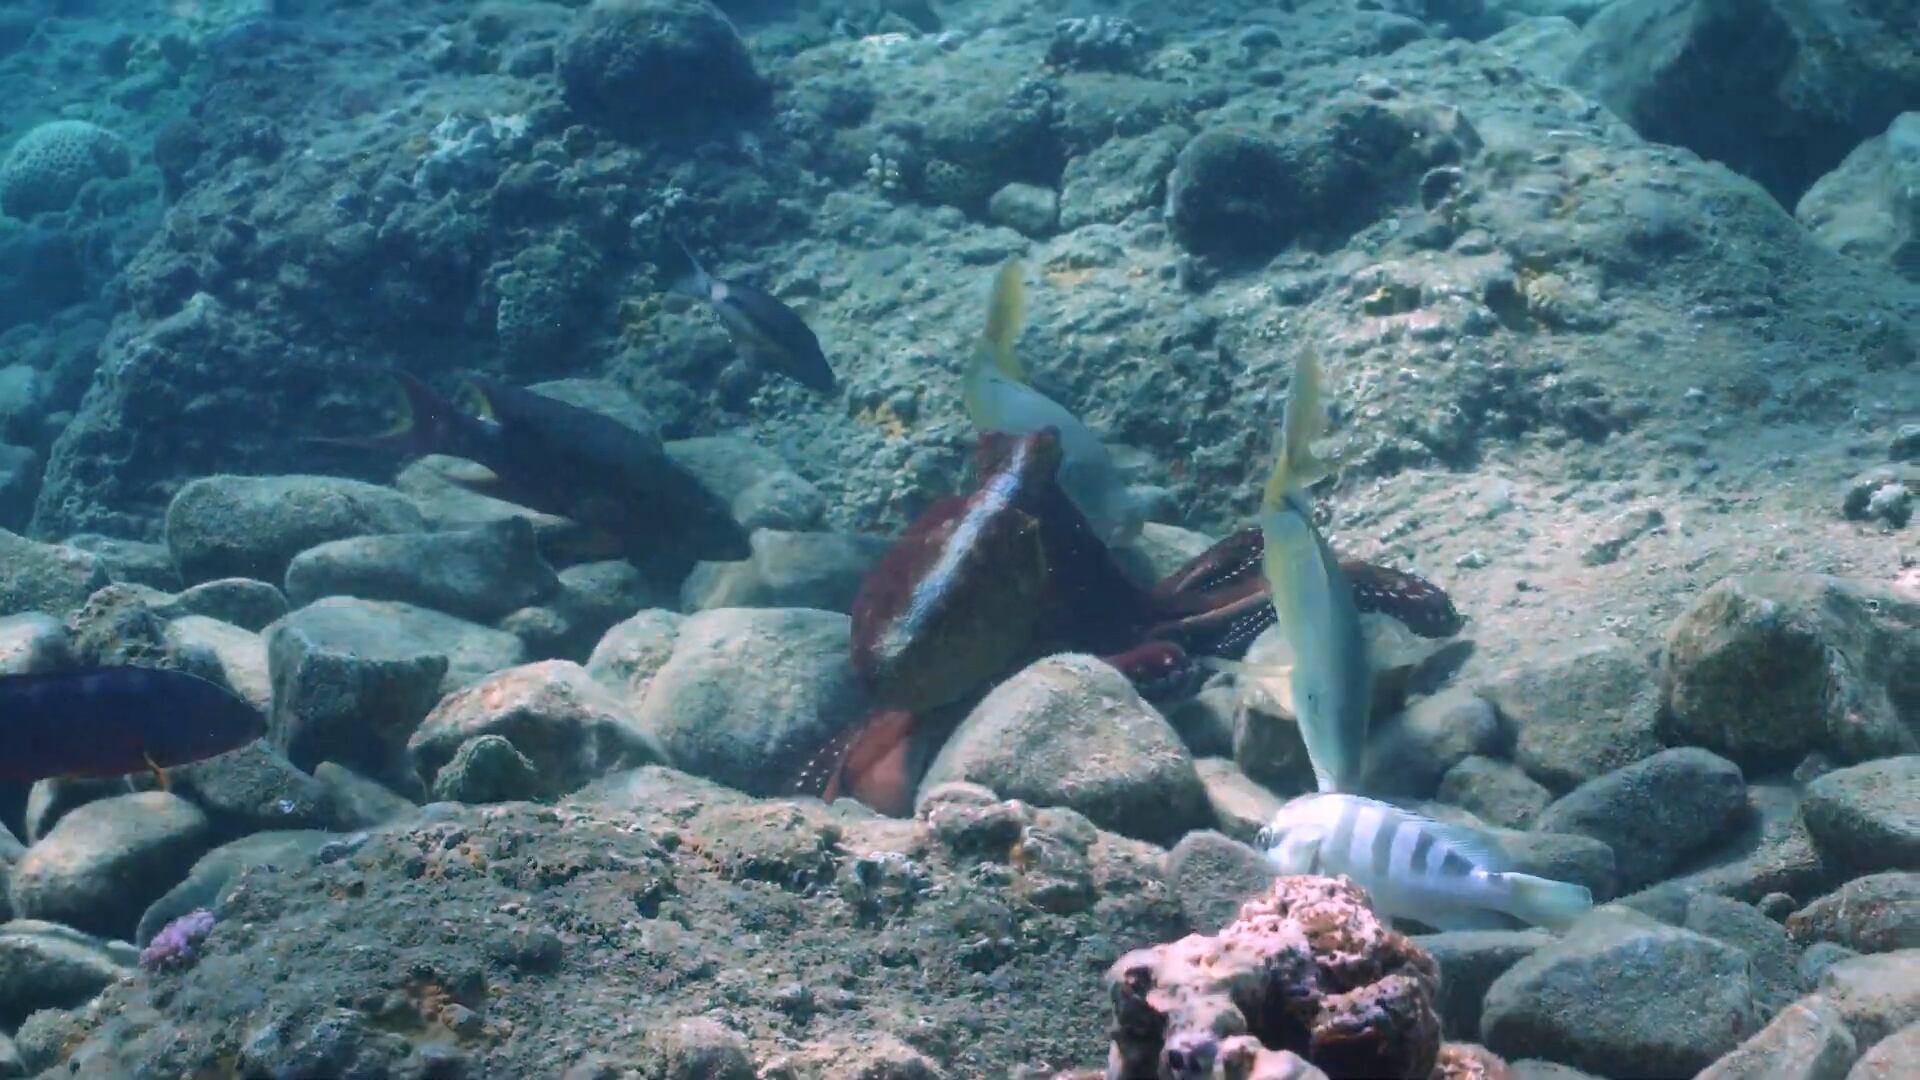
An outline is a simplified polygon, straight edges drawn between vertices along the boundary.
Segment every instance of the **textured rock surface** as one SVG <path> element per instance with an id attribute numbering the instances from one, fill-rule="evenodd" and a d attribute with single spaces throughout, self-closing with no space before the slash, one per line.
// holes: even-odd
<path id="1" fill-rule="evenodd" d="M 1808 828 L 1823 854 L 1844 872 L 1857 874 L 1920 866 L 1920 755 L 1903 755 L 1838 770 L 1823 775 L 1807 786 L 1803 812 Z"/>
<path id="2" fill-rule="evenodd" d="M 122 938 L 130 937 L 145 907 L 175 883 L 210 844 L 211 832 L 206 815 L 181 797 L 156 791 L 91 802 L 68 813 L 24 854 L 11 872 L 10 892 L 14 912 L 20 917 L 55 920 L 83 931 Z"/>
<path id="3" fill-rule="evenodd" d="M 1613 848 L 1623 890 L 1631 890 L 1661 879 L 1691 853 L 1714 842 L 1748 813 L 1748 797 L 1739 769 L 1730 762 L 1702 750 L 1686 748 L 1667 751 L 1585 783 L 1547 808 L 1532 826 L 1538 831 L 1580 834 L 1602 840 Z"/>
<path id="4" fill-rule="evenodd" d="M 165 538 L 183 577 L 192 584 L 223 577 L 248 577 L 273 582 L 282 580 L 289 563 L 302 551 L 328 541 L 357 536 L 421 531 L 426 523 L 412 502 L 397 491 L 356 481 L 320 476 L 213 476 L 184 485 L 166 509 Z"/>
<path id="5" fill-rule="evenodd" d="M 1561 648 L 1495 675 L 1482 691 L 1514 728 L 1513 760 L 1535 780 L 1559 793 L 1648 757 L 1661 748 L 1657 736 L 1658 699 L 1651 671 L 1632 648 L 1617 638 L 1601 637 Z"/>
<path id="6" fill-rule="evenodd" d="M 1205 791 L 1191 759 L 1168 724 L 1117 671 L 1093 657 L 1068 654 L 1039 661 L 995 688 L 964 720 L 928 768 L 924 787 L 961 779 L 985 786 L 1003 797 L 1074 808 L 1105 829 L 1168 844 L 1189 830 L 1211 824 Z"/>

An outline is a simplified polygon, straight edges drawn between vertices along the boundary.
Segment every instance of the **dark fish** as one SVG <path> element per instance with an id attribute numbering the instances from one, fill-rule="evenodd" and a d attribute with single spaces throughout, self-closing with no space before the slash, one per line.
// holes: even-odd
<path id="1" fill-rule="evenodd" d="M 250 705 L 213 682 L 184 672 L 157 668 L 123 667 L 57 674 L 0 675 L 0 780 L 24 783 L 52 777 L 109 777 L 188 764 L 242 747 L 265 734 L 265 719 Z"/>
<path id="2" fill-rule="evenodd" d="M 472 490 L 573 521 L 615 539 L 617 549 L 631 557 L 656 557 L 678 562 L 743 560 L 751 556 L 747 531 L 735 520 L 728 505 L 692 473 L 668 456 L 658 439 L 592 410 L 480 376 L 465 377 L 478 405 L 477 414 L 462 411 L 409 373 L 391 372 L 405 392 L 407 414 L 396 428 L 377 437 L 324 439 L 319 441 L 371 447 L 406 454 L 446 454 L 476 461 L 495 474 L 492 482 L 452 478 Z"/>
<path id="3" fill-rule="evenodd" d="M 684 254 L 690 269 L 672 284 L 673 290 L 707 302 L 712 307 L 736 343 L 758 361 L 810 389 L 826 394 L 835 391 L 836 378 L 814 333 L 794 310 L 764 291 L 747 283 L 718 279 L 709 274 L 687 246 L 675 236 L 675 242 Z"/>

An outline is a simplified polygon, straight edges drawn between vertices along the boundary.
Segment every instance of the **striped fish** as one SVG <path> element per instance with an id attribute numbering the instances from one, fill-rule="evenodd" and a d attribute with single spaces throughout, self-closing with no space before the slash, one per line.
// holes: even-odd
<path id="1" fill-rule="evenodd" d="M 1563 929 L 1593 906 L 1588 888 L 1516 872 L 1508 868 L 1508 858 L 1488 835 L 1469 828 L 1441 823 L 1393 805 L 1355 795 L 1322 793 L 1302 796 L 1285 804 L 1258 841 L 1281 874 L 1345 875 L 1370 892 L 1377 913 L 1388 918 L 1409 918 L 1442 930 L 1503 928 L 1511 925 L 1506 917 L 1554 929 Z"/>

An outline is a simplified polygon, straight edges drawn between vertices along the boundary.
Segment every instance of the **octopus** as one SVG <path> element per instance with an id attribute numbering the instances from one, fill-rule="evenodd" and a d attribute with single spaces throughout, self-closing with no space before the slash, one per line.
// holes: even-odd
<path id="1" fill-rule="evenodd" d="M 1261 571 L 1262 539 L 1257 527 L 1236 531 L 1149 589 L 1132 582 L 1056 480 L 1062 454 L 1057 430 L 1023 434 L 989 431 L 978 436 L 973 490 L 943 498 L 923 512 L 865 576 L 852 606 L 851 659 L 876 708 L 812 753 L 792 785 L 793 793 L 826 799 L 851 796 L 885 815 L 909 815 L 919 776 L 945 737 L 989 689 L 1039 658 L 1061 652 L 1093 653 L 1127 676 L 1148 701 L 1165 702 L 1192 692 L 1205 676 L 1196 656 L 1238 657 L 1276 617 Z M 1448 637 L 1463 623 L 1445 592 L 1423 579 L 1373 562 L 1342 560 L 1359 608 L 1395 616 L 1423 637 Z"/>

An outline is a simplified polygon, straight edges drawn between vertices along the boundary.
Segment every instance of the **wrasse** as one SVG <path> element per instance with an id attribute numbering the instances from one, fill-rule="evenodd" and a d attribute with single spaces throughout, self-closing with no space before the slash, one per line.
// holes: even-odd
<path id="1" fill-rule="evenodd" d="M 1301 734 L 1321 792 L 1353 791 L 1361 775 L 1371 709 L 1372 673 L 1358 607 L 1345 573 L 1313 523 L 1308 486 L 1328 474 L 1329 466 L 1314 457 L 1309 444 L 1324 430 L 1318 361 L 1309 352 L 1298 363 L 1284 418 L 1279 451 L 1265 492 L 1259 526 L 1263 539 L 1262 567 L 1279 628 L 1292 659 L 1290 674 L 1292 698 Z"/>
<path id="2" fill-rule="evenodd" d="M 265 734 L 265 718 L 250 705 L 211 681 L 177 670 L 137 667 L 121 667 L 80 672 L 0 675 L 0 780 L 24 784 L 46 778 L 110 777 L 151 770 L 165 783 L 164 769 L 202 760 L 246 745 Z"/>
<path id="3" fill-rule="evenodd" d="M 709 274 L 687 246 L 676 236 L 672 237 L 688 263 L 688 270 L 673 282 L 671 290 L 706 302 L 715 312 L 736 344 L 753 360 L 818 393 L 832 393 L 836 386 L 836 377 L 814 333 L 796 312 L 767 292 L 744 282 L 719 279 Z"/>
<path id="4" fill-rule="evenodd" d="M 1063 454 L 1057 477 L 1059 486 L 1103 543 L 1116 546 L 1138 536 L 1145 517 L 1106 446 L 1096 434 L 1064 407 L 1027 384 L 1013 347 L 1020 331 L 1024 301 L 1021 263 L 1011 259 L 997 274 L 990 299 L 986 327 L 965 370 L 962 382 L 963 400 L 975 431 L 1029 434 L 1051 427 L 1057 432 Z"/>
<path id="5" fill-rule="evenodd" d="M 1378 913 L 1393 918 L 1410 918 L 1441 930 L 1506 928 L 1508 918 L 1562 930 L 1592 907 L 1592 893 L 1585 887 L 1508 870 L 1508 859 L 1491 838 L 1474 829 L 1440 823 L 1394 805 L 1348 794 L 1309 794 L 1286 803 L 1259 837 L 1271 863 L 1282 874 L 1346 875 L 1368 891 Z"/>
<path id="6" fill-rule="evenodd" d="M 403 455 L 444 454 L 476 461 L 494 475 L 491 480 L 452 479 L 471 490 L 579 523 L 611 540 L 614 554 L 679 562 L 743 560 L 751 556 L 748 536 L 725 502 L 690 471 L 669 457 L 659 439 L 593 410 L 473 374 L 463 380 L 472 409 L 464 411 L 409 373 L 391 372 L 404 394 L 404 414 L 393 429 L 375 436 L 317 439 L 323 443 L 361 446 Z"/>

